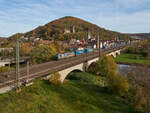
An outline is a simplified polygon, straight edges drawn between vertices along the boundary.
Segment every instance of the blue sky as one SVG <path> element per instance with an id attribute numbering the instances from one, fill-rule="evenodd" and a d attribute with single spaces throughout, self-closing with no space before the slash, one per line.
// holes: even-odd
<path id="1" fill-rule="evenodd" d="M 72 16 L 84 19 L 100 26 L 101 27 L 108 29 L 125 33 L 131 33 L 150 32 L 150 0 L 0 0 L 0 36 L 9 36 L 15 33 L 20 32 L 26 32 L 31 30 L 35 28 L 40 25 L 43 25 L 55 19 L 60 18 L 66 16 Z"/>

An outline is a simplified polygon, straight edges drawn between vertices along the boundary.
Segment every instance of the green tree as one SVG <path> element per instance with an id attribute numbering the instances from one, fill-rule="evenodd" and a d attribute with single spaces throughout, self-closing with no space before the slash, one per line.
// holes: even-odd
<path id="1" fill-rule="evenodd" d="M 127 79 L 125 77 L 112 72 L 108 74 L 107 77 L 108 88 L 110 92 L 111 92 L 118 95 L 123 96 L 127 93 L 129 89 L 129 85 Z"/>
<path id="2" fill-rule="evenodd" d="M 111 56 L 107 56 L 105 55 L 103 56 L 102 56 L 98 62 L 98 66 L 99 66 L 98 68 L 100 75 L 106 76 L 107 78 L 108 88 L 110 92 L 111 90 L 111 92 L 121 96 L 123 96 L 127 93 L 129 89 L 129 85 L 127 79 L 124 77 L 119 75 L 118 73 L 118 69 L 117 65 L 114 60 Z"/>
<path id="3" fill-rule="evenodd" d="M 114 60 L 112 56 L 108 56 L 104 55 L 105 56 L 102 56 L 98 62 L 98 66 L 99 70 L 98 69 L 99 72 L 98 73 L 103 76 L 106 76 L 110 74 L 108 73 L 115 73 L 115 75 L 118 71 L 118 67 Z"/>
<path id="4" fill-rule="evenodd" d="M 0 73 L 1 73 L 5 72 L 9 70 L 9 67 L 3 66 L 1 67 L 0 68 Z"/>
<path id="5" fill-rule="evenodd" d="M 47 62 L 55 58 L 56 54 L 58 51 L 56 47 L 56 45 L 55 47 L 52 43 L 52 45 L 41 45 L 37 46 L 31 50 L 30 55 L 31 59 L 33 64 L 45 62 Z"/>

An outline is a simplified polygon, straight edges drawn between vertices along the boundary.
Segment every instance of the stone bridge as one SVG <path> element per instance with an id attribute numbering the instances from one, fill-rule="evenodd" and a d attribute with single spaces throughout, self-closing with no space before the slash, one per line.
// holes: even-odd
<path id="1" fill-rule="evenodd" d="M 69 73 L 70 73 L 75 70 L 84 71 L 87 69 L 88 69 L 89 66 L 94 62 L 98 61 L 99 59 L 99 57 L 95 58 L 91 60 L 89 60 L 85 62 L 83 62 L 77 65 L 73 66 L 70 67 L 63 70 L 57 72 L 60 74 L 60 81 L 63 82 Z M 109 55 L 115 58 L 118 54 L 119 55 L 121 50 L 117 50 L 115 51 L 107 54 L 105 55 Z"/>
<path id="2" fill-rule="evenodd" d="M 63 82 L 65 78 L 66 78 L 68 74 L 75 70 L 86 71 L 86 70 L 92 63 L 97 61 L 99 58 L 99 52 L 98 50 L 94 50 L 93 52 L 86 54 L 61 60 L 48 62 L 40 64 L 27 66 L 27 67 L 20 68 L 20 74 L 19 81 L 20 79 L 20 84 L 24 84 L 28 82 L 26 81 L 31 81 L 37 78 L 43 77 L 47 79 L 52 76 L 50 75 L 51 73 L 57 72 L 61 75 L 60 80 L 62 82 Z M 15 87 L 17 82 L 16 79 L 16 74 L 15 70 L 11 70 L 13 71 L 6 72 L 1 74 L 0 79 L 0 93 L 2 93 L 7 92 Z M 126 46 L 118 48 L 103 50 L 101 52 L 107 55 L 112 55 L 110 56 L 116 57 L 116 55 L 120 54 L 120 51 L 126 47 Z M 7 76 L 8 75 L 10 76 Z"/>

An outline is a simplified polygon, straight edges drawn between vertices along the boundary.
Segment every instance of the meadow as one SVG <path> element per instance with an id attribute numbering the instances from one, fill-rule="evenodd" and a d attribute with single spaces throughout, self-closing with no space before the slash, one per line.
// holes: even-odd
<path id="1" fill-rule="evenodd" d="M 105 86 L 106 82 L 105 78 L 87 73 L 82 72 L 78 72 L 74 73 L 71 73 L 63 85 L 51 85 L 49 81 L 41 80 L 35 80 L 33 85 L 28 87 L 22 87 L 22 91 L 19 93 L 14 92 L 16 91 L 12 91 L 6 94 L 1 94 L 0 97 L 0 113 L 137 113 L 132 106 L 132 105 L 127 104 L 126 100 L 124 98 L 120 97 L 119 97 L 108 92 L 107 88 Z"/>

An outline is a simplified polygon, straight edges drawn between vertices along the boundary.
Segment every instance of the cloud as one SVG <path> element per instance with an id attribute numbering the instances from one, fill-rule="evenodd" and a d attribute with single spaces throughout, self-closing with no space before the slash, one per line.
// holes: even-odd
<path id="1" fill-rule="evenodd" d="M 138 32 L 136 33 L 146 32 L 150 32 L 150 25 L 149 27 L 150 23 L 149 19 L 150 17 L 150 10 L 146 10 L 148 11 L 135 12 L 137 13 L 130 14 L 118 15 L 117 17 L 113 16 L 101 16 L 97 17 L 95 21 L 97 21 L 95 22 L 99 24 L 98 25 L 103 27 L 108 28 L 111 30 L 115 30 L 120 32 L 129 33 L 134 33 Z"/>
<path id="2" fill-rule="evenodd" d="M 0 36 L 9 36 L 13 34 L 14 33 L 21 32 L 25 32 L 30 30 L 40 25 L 42 25 L 48 23 L 48 22 L 60 17 L 67 16 L 75 16 L 86 20 L 99 25 L 108 29 L 115 30 L 123 32 L 149 32 L 149 26 L 150 24 L 148 20 L 150 11 L 150 7 L 148 6 L 149 0 L 93 0 L 59 0 L 46 0 L 48 1 L 42 0 L 10 0 L 8 1 L 0 0 Z"/>
<path id="3" fill-rule="evenodd" d="M 132 7 L 130 6 L 134 7 L 132 6 L 137 6 L 149 3 L 150 1 L 148 0 L 116 0 L 116 3 L 121 4 L 127 7 Z"/>

